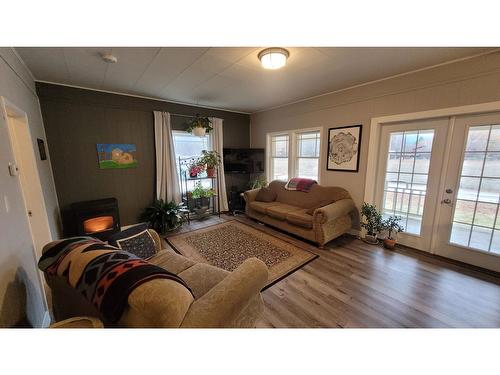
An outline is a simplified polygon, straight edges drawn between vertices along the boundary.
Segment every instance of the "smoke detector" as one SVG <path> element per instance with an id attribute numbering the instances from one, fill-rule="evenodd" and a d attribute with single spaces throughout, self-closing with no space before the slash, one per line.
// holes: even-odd
<path id="1" fill-rule="evenodd" d="M 104 53 L 106 54 L 101 54 L 101 59 L 107 63 L 116 63 L 117 61 L 117 57 L 109 53 Z"/>

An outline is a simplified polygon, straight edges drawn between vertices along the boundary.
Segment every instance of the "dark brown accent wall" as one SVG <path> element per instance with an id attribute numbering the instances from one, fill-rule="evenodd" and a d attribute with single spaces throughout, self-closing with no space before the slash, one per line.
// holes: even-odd
<path id="1" fill-rule="evenodd" d="M 136 224 L 143 209 L 153 201 L 155 192 L 155 166 L 154 123 L 153 110 L 161 110 L 179 114 L 211 116 L 224 119 L 224 147 L 232 148 L 249 147 L 249 115 L 154 100 L 37 82 L 36 86 L 40 101 L 57 193 L 63 221 L 63 227 L 67 227 L 69 205 L 74 202 L 113 197 L 118 199 L 121 225 Z M 139 163 L 137 168 L 127 169 L 99 169 L 96 148 L 96 143 L 132 143 L 136 145 L 136 156 Z M 172 128 L 183 131 L 187 120 L 185 117 L 172 116 Z"/>

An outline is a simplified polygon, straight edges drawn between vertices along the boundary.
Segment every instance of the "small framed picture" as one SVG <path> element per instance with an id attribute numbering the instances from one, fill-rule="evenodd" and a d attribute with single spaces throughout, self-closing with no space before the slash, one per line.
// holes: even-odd
<path id="1" fill-rule="evenodd" d="M 46 150 L 45 147 L 44 140 L 37 138 L 37 142 L 40 156 L 41 160 L 47 160 Z"/>
<path id="2" fill-rule="evenodd" d="M 328 143 L 327 166 L 327 170 L 336 171 L 358 172 L 359 168 L 359 155 L 361 144 L 362 125 L 353 125 L 335 128 L 330 128 L 328 131 Z"/>

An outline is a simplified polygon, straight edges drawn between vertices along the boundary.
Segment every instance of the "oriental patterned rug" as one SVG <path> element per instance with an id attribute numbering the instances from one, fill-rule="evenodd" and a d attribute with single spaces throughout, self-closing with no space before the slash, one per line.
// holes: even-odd
<path id="1" fill-rule="evenodd" d="M 231 220 L 226 222 L 184 233 L 167 238 L 168 243 L 173 247 L 175 251 L 195 261 L 207 263 L 231 272 L 248 258 L 255 257 L 261 260 L 268 266 L 269 274 L 268 282 L 264 288 L 265 289 L 303 266 L 319 256 L 314 254 L 276 236 L 235 220 Z"/>

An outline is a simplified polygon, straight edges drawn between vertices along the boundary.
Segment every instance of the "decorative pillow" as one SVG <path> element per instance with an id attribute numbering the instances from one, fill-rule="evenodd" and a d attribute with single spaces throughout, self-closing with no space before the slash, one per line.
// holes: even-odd
<path id="1" fill-rule="evenodd" d="M 145 224 L 139 224 L 126 229 L 120 232 L 116 233 L 112 235 L 108 238 L 108 243 L 113 246 L 118 247 L 118 245 L 117 241 L 121 239 L 128 238 L 132 236 L 142 232 L 147 229 L 148 229 L 148 224 L 144 223 Z"/>
<path id="2" fill-rule="evenodd" d="M 156 254 L 156 250 L 155 243 L 151 235 L 147 229 L 129 237 L 117 240 L 117 244 L 119 248 L 123 250 L 133 254 L 143 259 L 147 259 L 150 258 Z"/>
<path id="3" fill-rule="evenodd" d="M 267 187 L 262 187 L 257 194 L 256 198 L 255 199 L 256 201 L 267 202 L 271 202 L 275 201 L 277 197 L 277 193 L 273 190 Z"/>
<path id="4" fill-rule="evenodd" d="M 323 200 L 307 210 L 306 213 L 306 214 L 313 215 L 315 210 L 319 208 L 323 207 L 332 203 L 333 203 L 333 200 Z"/>

